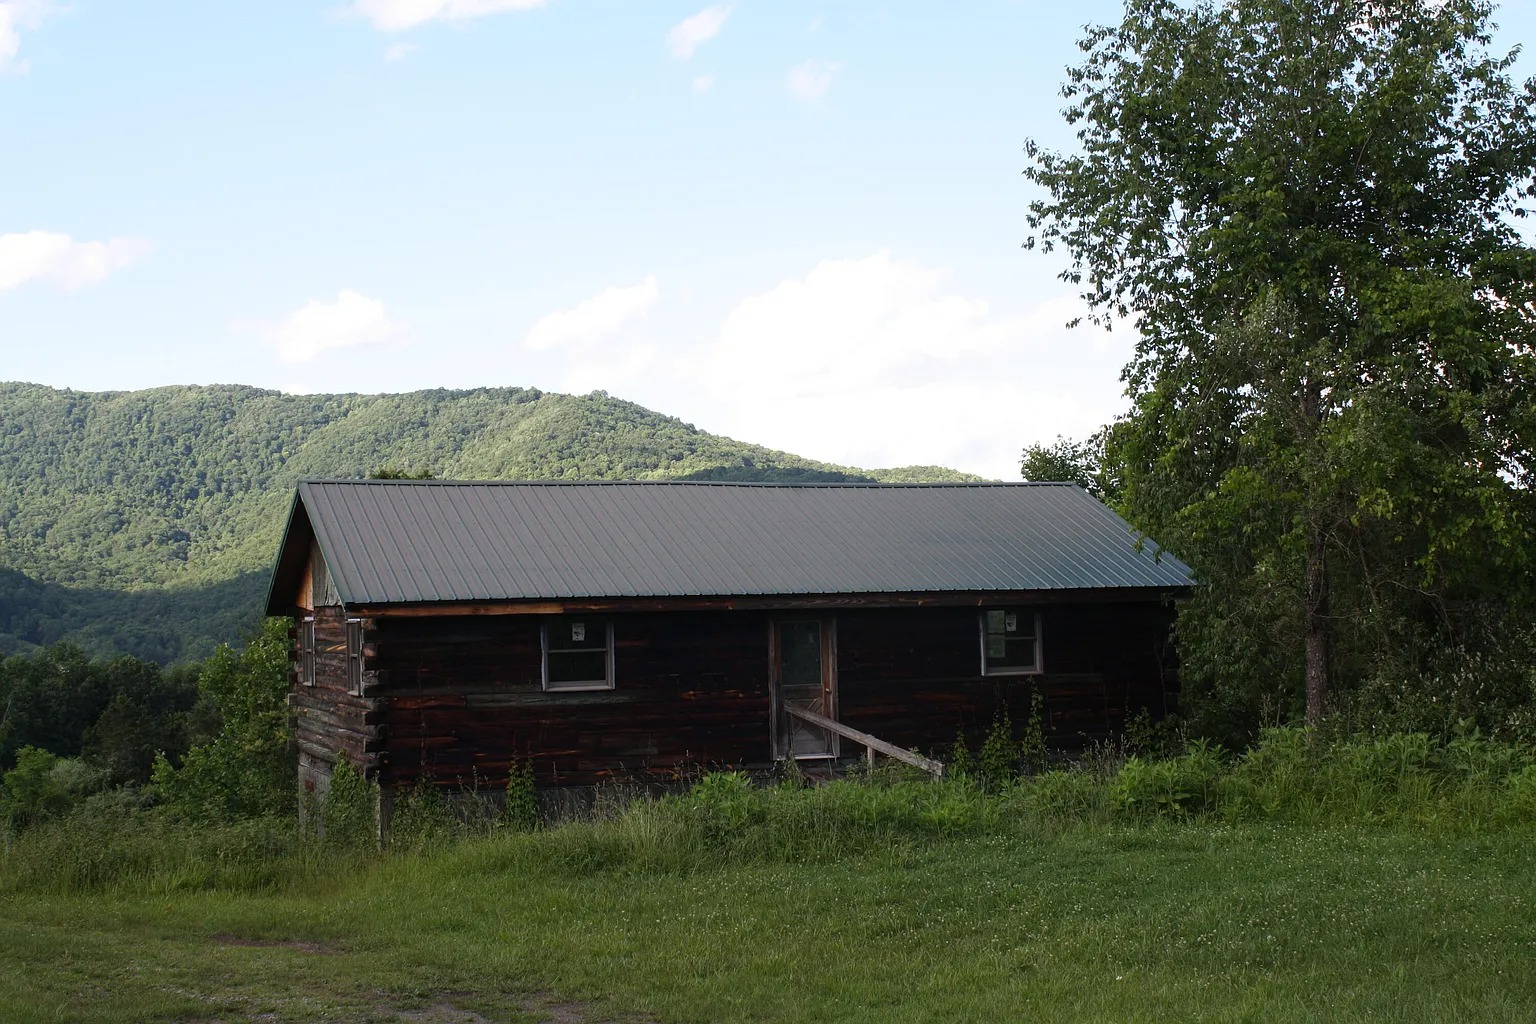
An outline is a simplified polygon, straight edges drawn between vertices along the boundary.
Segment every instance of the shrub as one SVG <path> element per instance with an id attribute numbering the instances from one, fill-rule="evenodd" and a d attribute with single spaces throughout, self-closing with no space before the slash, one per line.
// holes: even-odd
<path id="1" fill-rule="evenodd" d="M 239 817 L 259 817 L 293 812 L 296 791 L 293 759 L 289 749 L 287 719 L 288 619 L 267 619 L 263 632 L 238 654 L 224 644 L 203 663 L 198 687 L 217 704 L 223 720 L 222 732 L 212 741 L 189 749 L 179 768 L 163 755 L 157 756 L 150 776 L 159 793 L 185 815 L 208 823 Z"/>
<path id="2" fill-rule="evenodd" d="M 532 761 L 515 759 L 509 767 L 509 774 L 502 807 L 502 816 L 505 824 L 515 830 L 524 831 L 536 828 L 539 824 L 539 810 Z"/>
<path id="3" fill-rule="evenodd" d="M 375 845 L 377 839 L 375 812 L 378 785 L 369 781 L 343 756 L 339 756 L 321 807 L 324 837 L 330 843 L 344 847 L 359 848 Z"/>
<path id="4" fill-rule="evenodd" d="M 1134 756 L 1127 759 L 1110 785 L 1110 801 L 1116 811 L 1133 817 L 1197 815 L 1215 809 L 1218 803 L 1222 780 L 1226 773 L 1225 755 L 1220 746 L 1196 740 L 1181 757 L 1157 761 L 1147 760 Z"/>
<path id="5" fill-rule="evenodd" d="M 16 752 L 16 767 L 0 776 L 4 788 L 0 795 L 0 809 L 8 825 L 14 828 L 24 828 L 61 815 L 69 810 L 75 798 L 64 780 L 58 777 L 57 768 L 66 763 L 50 752 L 31 746 L 23 746 Z"/>
<path id="6" fill-rule="evenodd" d="M 1082 771 L 1054 770 L 1035 776 L 1023 791 L 1026 808 L 1053 818 L 1091 819 L 1098 817 L 1106 806 L 1106 790 L 1103 784 L 1090 773 Z"/>
<path id="7" fill-rule="evenodd" d="M 984 789 L 994 793 L 1009 784 L 1017 777 L 1019 752 L 1013 740 L 1011 721 L 1006 708 L 1000 707 L 995 716 L 990 730 L 981 748 L 977 766 L 977 774 Z"/>

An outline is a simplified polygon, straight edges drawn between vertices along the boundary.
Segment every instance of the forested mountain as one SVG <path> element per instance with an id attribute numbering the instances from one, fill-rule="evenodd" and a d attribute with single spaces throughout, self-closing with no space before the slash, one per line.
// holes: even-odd
<path id="1" fill-rule="evenodd" d="M 470 479 L 657 478 L 760 480 L 950 480 L 968 477 L 936 466 L 866 471 L 833 466 L 717 436 L 601 392 L 579 397 L 511 387 L 380 395 L 294 395 L 242 386 L 178 386 L 131 392 L 80 393 L 21 382 L 0 386 L 0 653 L 71 638 L 94 653 L 127 652 L 164 662 L 207 653 L 213 644 L 251 628 L 294 483 L 302 477 L 358 478 L 385 468 Z"/>

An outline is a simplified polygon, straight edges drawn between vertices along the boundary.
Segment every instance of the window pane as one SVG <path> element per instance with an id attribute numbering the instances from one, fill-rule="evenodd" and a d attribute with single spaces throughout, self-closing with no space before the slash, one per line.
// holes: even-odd
<path id="1" fill-rule="evenodd" d="M 559 620 L 549 625 L 549 646 L 551 650 L 606 650 L 608 633 L 606 621 L 598 619 L 582 619 L 580 620 Z"/>
<path id="2" fill-rule="evenodd" d="M 552 652 L 548 656 L 548 677 L 551 685 L 580 682 L 607 683 L 607 651 Z"/>
<path id="3" fill-rule="evenodd" d="M 987 672 L 1015 670 L 1035 670 L 1039 668 L 1038 659 L 1036 616 L 1033 611 L 1017 608 L 1009 609 L 987 609 L 983 614 L 984 668 Z"/>
<path id="4" fill-rule="evenodd" d="M 1035 640 L 1029 637 L 1013 638 L 989 638 L 988 668 L 1035 668 Z M 991 648 L 991 641 L 1002 639 L 1005 647 L 999 652 L 994 652 Z"/>
<path id="5" fill-rule="evenodd" d="M 803 622 L 785 622 L 780 625 L 781 660 L 780 680 L 783 685 L 821 685 L 822 679 L 820 623 L 813 621 Z"/>

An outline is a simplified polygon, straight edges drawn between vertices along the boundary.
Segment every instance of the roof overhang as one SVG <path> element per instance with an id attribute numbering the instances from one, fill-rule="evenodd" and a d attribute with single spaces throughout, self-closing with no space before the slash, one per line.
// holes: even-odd
<path id="1" fill-rule="evenodd" d="M 648 598 L 573 598 L 497 601 L 392 603 L 348 606 L 349 613 L 359 616 L 412 618 L 450 616 L 550 615 L 568 613 L 777 610 L 828 611 L 857 608 L 959 607 L 987 607 L 1068 603 L 1168 603 L 1189 597 L 1192 588 L 1122 587 L 1020 591 L 702 596 Z"/>
<path id="2" fill-rule="evenodd" d="M 314 540 L 314 531 L 302 497 L 302 489 L 296 489 L 292 501 L 275 563 L 273 567 L 265 603 L 265 615 L 270 616 L 291 616 L 299 611 L 296 600 Z"/>

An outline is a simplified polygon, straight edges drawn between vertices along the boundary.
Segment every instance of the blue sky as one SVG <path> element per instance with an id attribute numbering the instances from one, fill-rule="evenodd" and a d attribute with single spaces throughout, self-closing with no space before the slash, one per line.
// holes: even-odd
<path id="1" fill-rule="evenodd" d="M 291 391 L 385 391 L 506 384 L 580 393 L 599 388 L 730 436 L 859 466 L 936 463 L 1012 479 L 1024 443 L 1090 432 L 1123 408 L 1118 375 L 1132 337 L 1061 326 L 1078 308 L 1052 257 L 1025 252 L 1024 139 L 1069 146 L 1056 90 L 1083 23 L 1116 18 L 1118 3 L 842 3 L 760 0 L 721 4 L 585 0 L 380 0 L 244 3 L 134 0 L 0 0 L 0 378 L 88 390 L 121 390 L 177 383 L 245 383 Z M 1536 19 L 1529 0 L 1499 10 L 1503 48 L 1527 38 Z"/>

